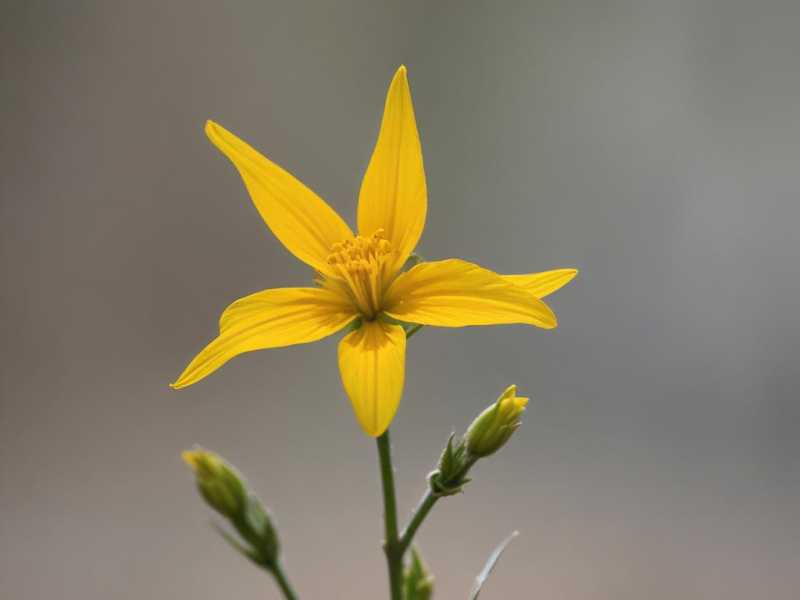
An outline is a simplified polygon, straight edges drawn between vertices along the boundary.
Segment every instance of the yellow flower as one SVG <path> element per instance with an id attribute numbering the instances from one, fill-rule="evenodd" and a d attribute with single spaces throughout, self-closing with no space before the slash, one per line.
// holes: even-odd
<path id="1" fill-rule="evenodd" d="M 331 335 L 360 319 L 360 327 L 344 336 L 339 345 L 338 357 L 342 381 L 361 427 L 369 436 L 379 436 L 386 430 L 397 409 L 404 384 L 406 335 L 396 321 L 444 327 L 521 323 L 550 329 L 556 326 L 556 316 L 540 299 L 568 283 L 578 272 L 572 268 L 534 274 L 501 276 L 478 265 L 456 259 L 420 263 L 404 273 L 402 268 L 419 241 L 426 219 L 427 197 L 422 155 L 405 67 L 399 68 L 390 84 L 377 143 L 360 187 L 357 236 L 328 204 L 298 180 L 218 124 L 208 121 L 206 135 L 236 166 L 255 205 L 268 227 L 290 252 L 317 271 L 316 287 L 268 289 L 237 300 L 224 311 L 219 321 L 219 335 L 194 358 L 172 386 L 180 389 L 203 379 L 236 355 L 251 351 L 317 341 Z"/>

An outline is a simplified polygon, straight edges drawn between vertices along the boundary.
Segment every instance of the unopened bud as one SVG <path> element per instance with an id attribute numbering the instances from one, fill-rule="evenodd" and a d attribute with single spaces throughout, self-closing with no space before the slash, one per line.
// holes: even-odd
<path id="1" fill-rule="evenodd" d="M 257 498 L 249 492 L 239 472 L 217 454 L 198 447 L 194 450 L 182 452 L 183 460 L 195 471 L 198 490 L 211 507 L 228 519 L 246 545 L 242 543 L 222 528 L 218 528 L 219 532 L 235 549 L 260 565 L 271 569 L 278 559 L 280 547 L 278 537 L 270 515 Z"/>
<path id="2" fill-rule="evenodd" d="M 434 579 L 423 562 L 416 547 L 412 547 L 411 559 L 404 573 L 403 600 L 430 600 L 433 595 L 433 589 Z"/>
<path id="3" fill-rule="evenodd" d="M 470 455 L 477 457 L 483 457 L 491 455 L 504 446 L 513 433 L 521 424 L 520 417 L 528 402 L 528 398 L 516 396 L 516 385 L 511 385 L 503 393 L 495 403 L 483 411 L 473 422 L 468 429 L 464 437 L 467 450 Z"/>
<path id="4" fill-rule="evenodd" d="M 233 467 L 225 462 L 221 457 L 214 453 L 200 448 L 182 453 L 182 457 L 195 473 L 198 490 L 210 506 L 223 515 L 233 520 L 243 513 L 247 503 L 247 495 L 240 476 Z"/>

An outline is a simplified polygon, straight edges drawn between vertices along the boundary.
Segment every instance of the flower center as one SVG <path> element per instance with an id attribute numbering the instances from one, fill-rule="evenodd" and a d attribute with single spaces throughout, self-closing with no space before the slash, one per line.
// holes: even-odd
<path id="1" fill-rule="evenodd" d="M 348 295 L 367 321 L 374 319 L 380 311 L 382 296 L 388 281 L 388 259 L 392 252 L 391 244 L 384 236 L 384 229 L 379 229 L 370 237 L 357 236 L 352 239 L 334 244 L 327 259 L 328 264 L 333 268 L 339 281 L 329 279 L 325 282 L 338 287 Z"/>

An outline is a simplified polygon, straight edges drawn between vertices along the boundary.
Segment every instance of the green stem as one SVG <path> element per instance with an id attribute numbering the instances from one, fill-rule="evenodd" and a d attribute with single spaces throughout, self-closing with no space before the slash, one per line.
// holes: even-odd
<path id="1" fill-rule="evenodd" d="M 274 577 L 286 600 L 297 600 L 297 595 L 291 586 L 280 562 L 277 562 L 271 566 L 270 571 Z"/>
<path id="2" fill-rule="evenodd" d="M 441 496 L 436 494 L 429 488 L 419 502 L 412 515 L 411 519 L 399 538 L 399 547 L 401 555 L 409 548 L 417 531 L 422 524 L 429 513 Z M 455 477 L 456 481 L 464 478 L 478 459 L 475 457 L 468 457 L 463 467 Z"/>
<path id="3" fill-rule="evenodd" d="M 402 594 L 402 560 L 403 554 L 398 537 L 398 526 L 396 500 L 389 434 L 388 429 L 384 434 L 377 438 L 377 444 L 380 462 L 383 495 L 385 532 L 384 551 L 386 556 L 390 583 L 391 600 L 401 600 Z"/>
<path id="4" fill-rule="evenodd" d="M 415 324 L 406 331 L 406 338 L 407 340 L 413 336 L 416 333 L 424 326 L 420 324 Z"/>
<path id="5" fill-rule="evenodd" d="M 414 536 L 432 508 L 439 498 L 429 489 L 420 501 L 414 512 L 410 521 L 400 537 L 400 550 L 402 554 L 407 550 L 413 540 Z"/>

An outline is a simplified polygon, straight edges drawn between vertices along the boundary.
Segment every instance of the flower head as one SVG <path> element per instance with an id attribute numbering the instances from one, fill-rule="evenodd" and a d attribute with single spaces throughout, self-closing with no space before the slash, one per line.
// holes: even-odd
<path id="1" fill-rule="evenodd" d="M 421 237 L 426 218 L 427 196 L 422 154 L 405 67 L 399 68 L 390 84 L 377 143 L 362 182 L 358 200 L 357 233 L 319 196 L 232 133 L 210 120 L 205 127 L 209 139 L 233 162 L 266 225 L 290 252 L 317 272 L 316 287 L 268 289 L 239 299 L 222 312 L 218 336 L 192 360 L 172 387 L 181 388 L 199 381 L 241 353 L 316 341 L 338 332 L 354 322 L 361 326 L 345 335 L 339 344 L 338 359 L 343 384 L 360 425 L 367 434 L 376 437 L 385 431 L 397 410 L 404 385 L 406 334 L 399 322 L 446 327 L 519 323 L 548 329 L 556 326 L 555 315 L 541 299 L 569 282 L 578 271 L 570 269 L 523 275 L 500 275 L 475 264 L 457 259 L 421 263 L 406 271 L 401 270 Z"/>

